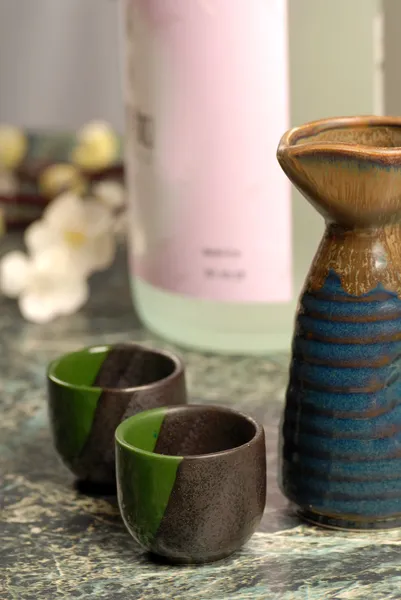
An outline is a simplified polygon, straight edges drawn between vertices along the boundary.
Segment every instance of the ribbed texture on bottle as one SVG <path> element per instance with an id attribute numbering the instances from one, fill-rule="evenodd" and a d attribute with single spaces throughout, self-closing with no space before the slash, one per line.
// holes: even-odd
<path id="1" fill-rule="evenodd" d="M 372 520 L 392 518 L 401 514 L 401 301 L 395 293 L 387 291 L 381 286 L 362 296 L 352 296 L 344 292 L 336 273 L 330 272 L 323 287 L 316 291 L 306 291 L 302 297 L 293 344 L 293 353 L 282 433 L 282 487 L 287 497 L 301 507 L 335 517 L 352 517 Z"/>

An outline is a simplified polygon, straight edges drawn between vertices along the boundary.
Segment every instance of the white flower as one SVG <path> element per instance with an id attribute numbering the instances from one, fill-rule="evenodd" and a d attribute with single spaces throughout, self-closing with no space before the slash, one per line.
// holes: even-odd
<path id="1" fill-rule="evenodd" d="M 113 180 L 104 180 L 97 183 L 92 186 L 92 192 L 94 196 L 112 210 L 117 210 L 121 208 L 125 205 L 125 199 L 126 191 L 124 187 L 120 182 Z"/>
<path id="2" fill-rule="evenodd" d="M 3 257 L 0 264 L 0 286 L 3 293 L 9 297 L 18 297 L 19 308 L 24 318 L 29 321 L 36 323 L 46 323 L 59 316 L 72 314 L 81 308 L 86 302 L 89 296 L 88 286 L 86 280 L 71 261 L 71 257 L 65 247 L 52 247 L 30 258 L 21 252 L 10 252 Z"/>
<path id="3" fill-rule="evenodd" d="M 25 233 L 25 242 L 30 254 L 35 255 L 53 247 L 62 247 L 68 256 L 75 271 L 87 276 L 95 271 L 105 269 L 111 265 L 114 258 L 116 246 L 113 229 L 113 218 L 111 212 L 103 205 L 94 199 L 82 199 L 70 191 L 61 195 L 51 202 L 46 209 L 41 220 L 36 221 L 28 227 Z"/>
<path id="4" fill-rule="evenodd" d="M 0 165 L 7 170 L 12 170 L 19 166 L 25 156 L 27 149 L 27 141 L 24 133 L 17 128 L 9 125 L 0 125 Z"/>
<path id="5" fill-rule="evenodd" d="M 99 121 L 93 121 L 82 128 L 78 134 L 78 142 L 71 154 L 71 159 L 74 164 L 86 171 L 98 171 L 112 165 L 118 159 L 119 145 L 118 138 L 109 124 Z"/>

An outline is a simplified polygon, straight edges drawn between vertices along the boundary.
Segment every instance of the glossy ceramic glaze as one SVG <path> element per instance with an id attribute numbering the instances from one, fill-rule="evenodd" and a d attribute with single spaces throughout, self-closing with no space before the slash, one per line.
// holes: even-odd
<path id="1" fill-rule="evenodd" d="M 291 367 L 282 432 L 282 489 L 307 520 L 327 526 L 359 529 L 396 527 L 401 525 L 401 246 L 401 118 L 352 117 L 319 121 L 292 130 L 284 135 L 278 148 L 278 159 L 285 173 L 325 219 L 327 227 L 309 273 L 300 301 L 293 342 Z"/>
<path id="2" fill-rule="evenodd" d="M 48 369 L 49 414 L 55 446 L 63 461 L 80 480 L 102 484 L 115 484 L 115 473 L 114 432 L 122 420 L 143 410 L 161 406 L 186 403 L 186 391 L 184 369 L 180 360 L 173 355 L 134 344 L 123 344 L 111 346 L 99 346 L 87 348 L 65 355 L 51 363 Z"/>
<path id="3" fill-rule="evenodd" d="M 118 497 L 121 514 L 130 533 L 145 550 L 162 556 L 172 562 L 191 563 L 209 562 L 223 558 L 238 550 L 251 536 L 259 524 L 265 507 L 266 484 L 266 464 L 264 429 L 245 415 L 223 407 L 190 405 L 192 406 L 155 409 L 127 419 L 116 430 L 116 454 Z"/>

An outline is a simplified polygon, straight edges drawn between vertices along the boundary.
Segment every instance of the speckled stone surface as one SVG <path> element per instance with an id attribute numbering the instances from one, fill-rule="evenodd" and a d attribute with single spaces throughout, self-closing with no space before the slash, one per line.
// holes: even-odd
<path id="1" fill-rule="evenodd" d="M 95 278 L 90 303 L 80 314 L 40 327 L 22 322 L 14 303 L 0 299 L 0 328 L 1 350 L 0 373 L 0 600 L 70 599 L 147 600 L 270 600 L 315 600 L 401 599 L 401 534 L 400 530 L 370 534 L 331 532 L 301 525 L 288 508 L 276 485 L 277 437 L 288 365 L 288 356 L 264 358 L 236 358 L 201 356 L 194 352 L 183 352 L 187 367 L 191 398 L 207 403 L 223 403 L 240 408 L 264 422 L 266 431 L 268 475 L 267 506 L 260 530 L 239 553 L 227 560 L 201 567 L 170 567 L 152 562 L 140 552 L 122 524 L 114 497 L 83 493 L 74 487 L 73 478 L 59 461 L 53 449 L 48 428 L 45 389 L 45 368 L 48 361 L 62 353 L 84 345 L 130 340 L 161 344 L 140 328 L 131 306 L 123 260 L 111 272 Z"/>

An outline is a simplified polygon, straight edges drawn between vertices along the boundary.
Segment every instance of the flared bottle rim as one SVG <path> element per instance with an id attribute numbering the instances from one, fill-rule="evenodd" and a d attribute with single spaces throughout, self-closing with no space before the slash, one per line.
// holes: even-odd
<path id="1" fill-rule="evenodd" d="M 352 116 L 327 118 L 309 122 L 291 129 L 284 133 L 280 141 L 277 152 L 279 163 L 286 155 L 291 154 L 297 156 L 314 153 L 339 153 L 345 155 L 360 155 L 366 158 L 379 159 L 392 161 L 397 158 L 401 159 L 401 117 L 393 116 L 382 116 L 369 115 L 365 116 Z"/>

